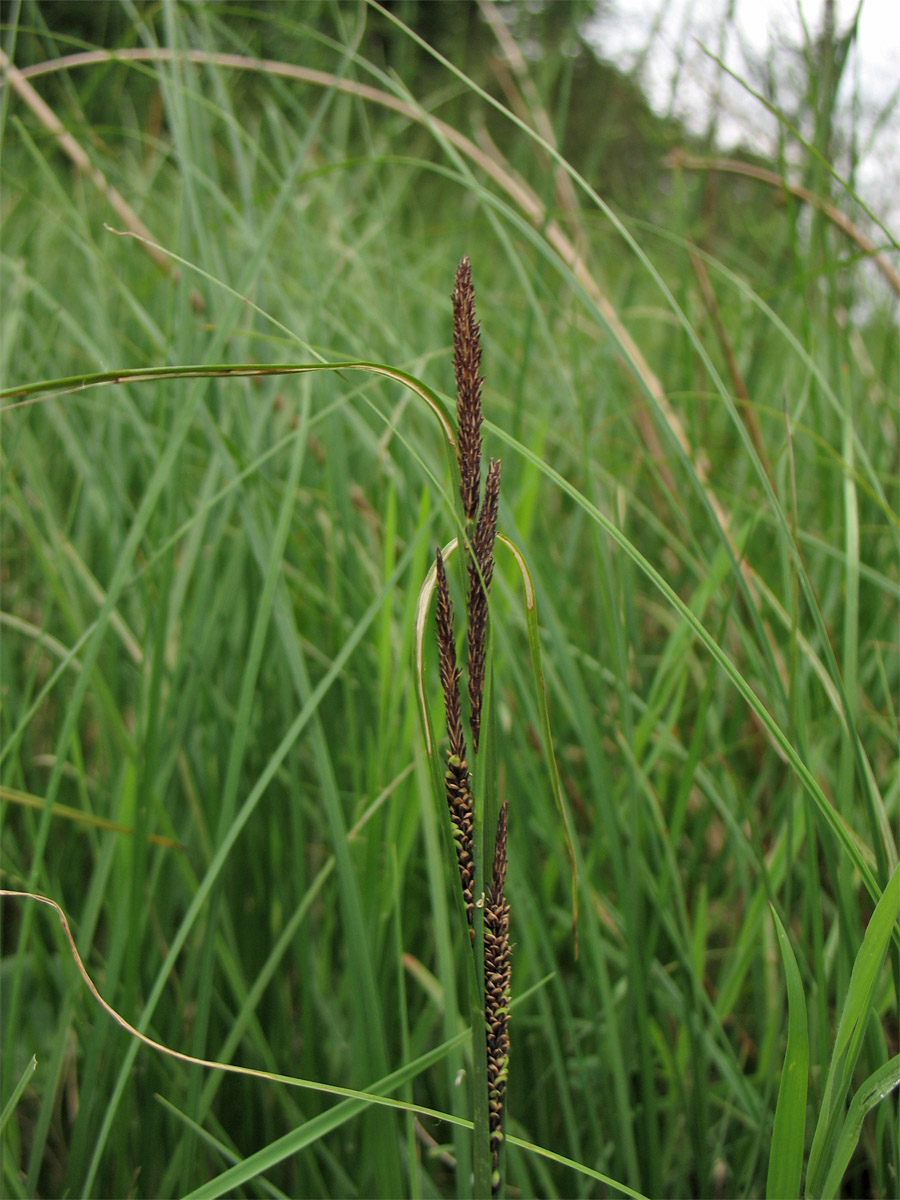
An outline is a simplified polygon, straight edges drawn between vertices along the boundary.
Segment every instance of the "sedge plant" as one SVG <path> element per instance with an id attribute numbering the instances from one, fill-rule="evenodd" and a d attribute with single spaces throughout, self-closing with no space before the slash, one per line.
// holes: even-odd
<path id="1" fill-rule="evenodd" d="M 507 821 L 508 800 L 501 806 L 493 834 L 494 851 L 491 872 L 476 903 L 475 819 L 472 781 L 461 709 L 460 669 L 457 665 L 452 603 L 443 555 L 438 547 L 436 554 L 436 629 L 449 745 L 444 785 L 469 935 L 475 954 L 474 1056 L 480 1067 L 483 1057 L 486 1072 L 475 1071 L 475 1088 L 487 1088 L 492 1193 L 497 1194 L 501 1188 L 500 1154 L 503 1138 L 503 1116 L 509 1053 L 508 1019 L 510 992 L 509 909 L 505 896 Z M 457 456 L 460 494 L 466 526 L 464 549 L 467 583 L 466 609 L 467 683 L 471 740 L 475 756 L 479 753 L 487 667 L 487 621 L 500 488 L 500 460 L 491 460 L 481 496 L 482 421 L 480 360 L 481 350 L 470 262 L 464 256 L 457 270 L 453 299 L 454 366 L 457 390 Z M 476 1194 L 485 1186 L 479 1172 L 478 1140 L 476 1135 Z M 483 914 L 483 921 L 475 922 L 476 909 Z"/>

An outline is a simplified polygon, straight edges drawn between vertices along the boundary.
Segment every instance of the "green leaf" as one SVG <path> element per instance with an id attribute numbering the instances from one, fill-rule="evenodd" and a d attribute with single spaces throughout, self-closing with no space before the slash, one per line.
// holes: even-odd
<path id="1" fill-rule="evenodd" d="M 0 1116 L 0 1133 L 4 1129 L 10 1117 L 14 1111 L 32 1076 L 37 1066 L 37 1057 L 34 1054 L 27 1065 Z"/>
<path id="2" fill-rule="evenodd" d="M 776 1109 L 769 1163 L 766 1192 L 768 1200 L 785 1200 L 799 1196 L 804 1145 L 809 1056 L 806 1003 L 800 973 L 786 932 L 774 908 L 770 906 L 785 970 L 788 1002 L 788 1035 Z"/>
<path id="3" fill-rule="evenodd" d="M 900 1055 L 896 1055 L 871 1074 L 856 1092 L 852 1100 L 833 1154 L 830 1168 L 822 1189 L 822 1196 L 826 1198 L 835 1196 L 838 1192 L 843 1175 L 858 1142 L 863 1121 L 868 1112 L 900 1085 Z"/>
<path id="4" fill-rule="evenodd" d="M 359 360 L 333 363 L 233 364 L 193 364 L 148 368 L 132 368 L 101 372 L 94 372 L 33 382 L 25 385 L 0 389 L 0 400 L 31 399 L 57 393 L 80 392 L 86 388 L 117 383 L 130 383 L 183 378 L 254 377 L 293 375 L 326 371 L 338 372 L 360 370 L 399 381 L 423 399 L 440 423 L 448 442 L 455 445 L 455 438 L 445 404 L 433 390 L 413 376 L 389 365 Z"/>
<path id="5" fill-rule="evenodd" d="M 356 1091 L 354 1095 L 313 1118 L 194 1190 L 184 1200 L 213 1200 L 227 1192 L 232 1192 L 246 1182 L 326 1135 L 366 1109 L 372 1103 L 385 1104 L 385 1094 L 396 1089 L 442 1058 L 470 1035 L 466 1030 L 456 1038 L 444 1043 L 374 1084 L 368 1093 Z M 448 1114 L 441 1114 L 441 1120 L 469 1124 Z M 399 1102 L 393 1102 L 397 1108 L 413 1107 Z M 351 1089 L 340 1089 L 345 1093 Z"/>
<path id="6" fill-rule="evenodd" d="M 837 1032 L 824 1092 L 823 1100 L 810 1154 L 806 1185 L 806 1196 L 819 1196 L 823 1192 L 826 1173 L 830 1176 L 829 1166 L 836 1161 L 836 1148 L 843 1109 L 873 1003 L 887 948 L 900 906 L 900 865 L 895 869 L 873 913 L 854 964 L 847 995 Z"/>

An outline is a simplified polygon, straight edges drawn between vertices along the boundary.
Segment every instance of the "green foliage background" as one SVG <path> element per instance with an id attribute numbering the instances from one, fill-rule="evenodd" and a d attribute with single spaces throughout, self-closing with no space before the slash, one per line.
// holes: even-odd
<path id="1" fill-rule="evenodd" d="M 577 956 L 569 861 L 543 749 L 519 575 L 500 557 L 493 593 L 495 740 L 501 793 L 509 797 L 514 1011 L 507 1132 L 650 1196 L 754 1196 L 801 1175 L 818 1125 L 828 1133 L 809 1170 L 817 1186 L 837 1161 L 849 1098 L 862 1114 L 841 1188 L 846 1196 L 897 1194 L 897 926 L 883 904 L 897 861 L 898 354 L 895 299 L 862 250 L 819 209 L 755 179 L 670 165 L 670 150 L 709 151 L 650 113 L 635 85 L 597 62 L 577 33 L 588 5 L 513 6 L 505 15 L 517 44 L 543 48 L 527 65 L 534 93 L 514 74 L 476 5 L 308 3 L 301 5 L 25 5 L 9 9 L 2 44 L 19 69 L 92 47 L 143 47 L 143 61 L 75 63 L 28 80 L 170 257 L 160 268 L 11 85 L 2 90 L 2 355 L 4 388 L 116 368 L 366 360 L 405 370 L 451 399 L 449 288 L 462 253 L 473 263 L 485 351 L 487 452 L 504 458 L 500 529 L 521 548 L 533 575 L 555 750 L 579 858 Z M 5 398 L 2 421 L 2 886 L 53 896 L 68 914 L 83 959 L 107 1002 L 158 1041 L 188 1053 L 361 1091 L 465 1030 L 464 936 L 456 918 L 455 869 L 429 782 L 413 669 L 414 606 L 436 545 L 454 536 L 453 487 L 438 425 L 413 392 L 379 376 L 329 370 L 300 376 L 154 380 Z M 89 997 L 51 913 L 9 898 L 2 909 L 3 1104 L 36 1054 L 38 1067 L 3 1125 L 2 1187 L 6 1195 L 184 1196 L 295 1130 L 306 1142 L 228 1195 L 467 1195 L 467 1133 L 433 1117 L 370 1107 L 338 1124 L 333 1095 L 204 1071 L 137 1046 Z M 822 168 L 847 138 L 828 96 L 812 96 L 814 143 L 784 132 L 784 161 L 799 159 L 813 192 L 864 224 L 854 193 Z M 509 1146 L 508 1195 L 619 1194 L 582 1170 Z M 466 1042 L 395 1090 L 401 1102 L 468 1117 Z M 193 49 L 277 60 L 324 73 L 314 82 L 183 56 Z M 828 1076 L 841 1015 L 860 1029 L 836 1093 Z M 574 179 L 491 98 L 534 128 L 543 110 Z M 432 118 L 474 140 L 513 184 L 486 173 Z M 784 1065 L 809 1059 L 808 1086 L 778 1103 Z M 399 112 L 341 88 L 372 86 L 408 106 Z M 516 178 L 534 191 L 538 220 L 516 201 Z M 756 444 L 741 414 L 741 381 L 759 430 Z M 703 263 L 716 304 L 705 298 L 694 260 Z M 871 959 L 871 988 L 852 971 Z M 578 249 L 577 271 L 554 230 Z"/>

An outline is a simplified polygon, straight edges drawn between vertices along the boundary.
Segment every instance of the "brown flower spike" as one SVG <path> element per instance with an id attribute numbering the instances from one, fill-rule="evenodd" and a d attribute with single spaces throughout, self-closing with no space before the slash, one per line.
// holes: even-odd
<path id="1" fill-rule="evenodd" d="M 473 893 L 474 871 L 473 846 L 473 810 L 465 742 L 461 717 L 459 683 L 460 672 L 456 664 L 456 658 L 452 607 L 443 559 L 438 547 L 436 559 L 437 603 L 436 612 L 441 684 L 444 696 L 449 742 L 447 770 L 445 774 L 445 787 L 470 935 L 474 940 L 474 908 Z"/>
<path id="2" fill-rule="evenodd" d="M 485 487 L 485 495 L 477 520 L 471 543 L 471 554 L 468 560 L 467 630 L 468 652 L 467 675 L 473 745 L 476 755 L 479 747 L 482 705 L 485 681 L 485 646 L 488 606 L 488 598 L 494 565 L 493 552 L 496 529 L 500 486 L 501 460 L 491 460 Z"/>
<path id="3" fill-rule="evenodd" d="M 482 417 L 481 394 L 483 379 L 479 374 L 481 351 L 470 262 L 465 255 L 458 265 L 453 296 L 453 321 L 454 367 L 457 390 L 458 446 L 458 459 L 460 474 L 460 490 L 466 521 L 474 520 L 478 509 L 480 488 L 481 432 Z"/>
<path id="4" fill-rule="evenodd" d="M 476 319 L 470 262 L 465 256 L 458 266 L 453 296 L 454 367 L 457 389 L 457 445 L 461 495 L 469 540 L 463 541 L 468 581 L 466 602 L 467 676 L 470 723 L 475 754 L 479 748 L 486 674 L 486 640 L 489 594 L 494 568 L 494 552 L 500 488 L 500 460 L 491 460 L 481 500 L 482 423 L 479 326 Z M 484 1015 L 486 1026 L 488 1113 L 492 1167 L 491 1188 L 496 1195 L 501 1187 L 500 1158 L 509 1051 L 508 1023 L 510 994 L 509 908 L 505 894 L 508 801 L 504 801 L 498 818 L 491 875 L 484 894 Z M 444 696 L 449 744 L 444 782 L 471 941 L 475 942 L 473 885 L 474 881 L 473 803 L 462 716 L 451 599 L 441 549 L 436 550 L 436 617 L 441 683 Z"/>
<path id="5" fill-rule="evenodd" d="M 500 1185 L 499 1158 L 503 1135 L 502 1127 L 504 1103 L 508 1072 L 509 1043 L 508 1026 L 511 974 L 509 943 L 509 906 L 505 898 L 504 889 L 507 860 L 506 850 L 508 801 L 504 801 L 498 819 L 491 885 L 485 900 L 484 936 L 485 1017 L 487 1028 L 487 1067 L 490 1137 L 492 1156 L 492 1189 L 496 1194 Z"/>

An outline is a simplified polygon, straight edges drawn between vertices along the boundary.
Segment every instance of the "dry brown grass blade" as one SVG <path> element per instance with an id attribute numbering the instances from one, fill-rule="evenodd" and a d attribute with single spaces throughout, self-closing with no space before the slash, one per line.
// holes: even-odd
<path id="1" fill-rule="evenodd" d="M 666 165 L 674 169 L 705 170 L 738 174 L 764 183 L 787 192 L 809 205 L 818 209 L 839 229 L 865 253 L 870 257 L 896 295 L 900 296 L 900 275 L 869 238 L 852 223 L 847 216 L 829 202 L 799 185 L 793 184 L 777 173 L 755 165 L 738 160 L 700 157 L 690 155 L 679 149 L 671 153 L 666 160 Z"/>
<path id="2" fill-rule="evenodd" d="M 280 1081 L 297 1087 L 297 1081 L 285 1076 L 276 1076 L 269 1072 L 228 1063 L 204 1059 L 178 1051 L 149 1037 L 131 1024 L 104 999 L 88 972 L 79 953 L 65 913 L 58 903 L 43 894 L 0 888 L 0 897 L 32 900 L 53 910 L 59 919 L 68 947 L 82 980 L 92 996 L 110 1018 L 129 1034 L 151 1049 L 187 1064 L 255 1078 Z"/>
<path id="3" fill-rule="evenodd" d="M 124 836 L 132 836 L 134 832 L 131 827 L 79 809 L 55 801 L 50 807 L 53 816 L 80 825 L 94 828 Z M 46 805 L 44 798 L 12 787 L 0 785 L 0 799 L 38 811 L 43 811 Z M 146 837 L 149 842 L 169 848 L 184 851 L 188 848 L 176 840 L 159 834 L 147 833 Z"/>
<path id="4" fill-rule="evenodd" d="M 493 0 L 478 0 L 479 7 L 501 50 L 509 73 L 502 71 L 498 65 L 495 69 L 502 86 L 521 117 L 533 126 L 547 144 L 557 149 L 556 135 L 548 114 L 542 103 L 527 63 L 500 12 Z M 568 218 L 570 232 L 580 253 L 584 252 L 583 233 L 578 220 L 578 200 L 572 180 L 559 164 L 550 161 L 543 149 L 539 149 L 549 168 L 553 170 L 558 203 Z M 514 84 L 510 74 L 514 76 L 518 86 Z"/>
<path id="5" fill-rule="evenodd" d="M 110 1018 L 131 1036 L 150 1049 L 183 1063 L 207 1069 L 281 1084 L 334 1097 L 356 1100 L 379 1106 L 418 1114 L 439 1122 L 447 1121 L 462 1125 L 466 1124 L 465 1120 L 445 1113 L 374 1091 L 365 1093 L 344 1087 L 220 1061 L 203 1059 L 177 1050 L 153 1039 L 131 1024 L 105 1000 L 88 972 L 80 955 L 65 912 L 57 902 L 39 893 L 0 888 L 0 897 L 16 900 L 31 900 L 53 910 L 59 920 L 69 950 L 81 978 L 93 998 Z M 390 1081 L 382 1080 L 381 1087 Z M 549 1153 L 536 1148 L 538 1153 Z"/>

